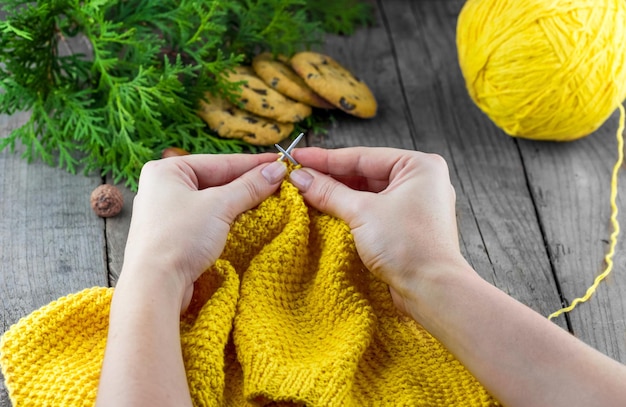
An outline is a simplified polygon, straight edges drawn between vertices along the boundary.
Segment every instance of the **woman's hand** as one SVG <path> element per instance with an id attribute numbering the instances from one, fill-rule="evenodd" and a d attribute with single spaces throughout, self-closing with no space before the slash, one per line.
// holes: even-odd
<path id="1" fill-rule="evenodd" d="M 147 163 L 142 170 L 138 193 L 134 202 L 132 220 L 125 255 L 122 278 L 150 278 L 149 274 L 168 273 L 174 279 L 180 279 L 185 291 L 181 307 L 185 309 L 191 298 L 194 281 L 217 260 L 223 250 L 231 223 L 241 213 L 256 206 L 275 191 L 286 174 L 285 164 L 276 161 L 276 154 L 258 155 L 193 155 L 169 158 Z"/>
<path id="2" fill-rule="evenodd" d="M 395 304 L 416 320 L 447 347 L 504 406 L 623 406 L 626 399 L 626 367 L 584 344 L 573 336 L 482 279 L 461 256 L 458 243 L 455 209 L 455 194 L 449 179 L 447 166 L 441 157 L 415 152 L 377 148 L 351 148 L 339 150 L 301 149 L 292 154 L 306 169 L 291 172 L 291 179 L 312 206 L 345 220 L 351 227 L 359 254 L 367 267 L 388 284 Z"/>
<path id="3" fill-rule="evenodd" d="M 220 255 L 224 247 L 231 222 L 242 212 L 257 205 L 276 190 L 286 173 L 285 164 L 276 161 L 276 154 L 259 155 L 199 155 L 169 158 L 146 164 L 141 173 L 138 193 L 134 201 L 133 214 L 125 254 L 123 269 L 111 302 L 108 337 L 97 397 L 97 406 L 130 406 L 139 405 L 162 406 L 191 406 L 192 402 L 187 384 L 180 341 L 180 314 L 189 304 L 193 291 L 193 283 Z"/>
<path id="4" fill-rule="evenodd" d="M 408 288 L 417 285 L 423 273 L 441 269 L 442 265 L 467 264 L 460 253 L 455 213 L 455 192 L 450 182 L 447 164 L 440 156 L 412 151 L 383 148 L 351 148 L 335 150 L 325 150 L 317 148 L 295 149 L 293 155 L 305 168 L 291 173 L 291 181 L 300 189 L 308 203 L 322 211 L 346 220 L 352 230 L 359 255 L 368 269 L 390 285 L 395 304 L 405 311 L 404 298 L 410 295 Z"/>

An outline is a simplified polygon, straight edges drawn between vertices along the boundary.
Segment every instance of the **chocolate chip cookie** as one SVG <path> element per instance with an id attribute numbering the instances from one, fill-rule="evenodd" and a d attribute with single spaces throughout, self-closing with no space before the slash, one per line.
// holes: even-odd
<path id="1" fill-rule="evenodd" d="M 377 103 L 369 87 L 363 82 L 357 78 L 353 74 L 330 57 L 325 55 L 313 52 L 301 52 L 294 55 L 290 61 L 292 67 L 297 74 L 302 77 L 306 84 L 326 100 L 338 108 L 348 113 L 361 118 L 370 118 L 376 116 Z"/>
<path id="2" fill-rule="evenodd" d="M 244 66 L 240 66 L 236 68 L 234 73 L 227 73 L 226 80 L 233 82 L 243 82 L 240 102 L 243 109 L 261 116 L 281 122 L 293 123 L 298 122 L 311 115 L 312 111 L 310 106 L 290 99 L 268 86 L 263 80 L 256 75 L 251 67 Z"/>
<path id="3" fill-rule="evenodd" d="M 270 53 L 263 53 L 256 56 L 252 62 L 252 66 L 256 74 L 267 84 L 272 88 L 294 100 L 307 104 L 314 107 L 333 110 L 334 106 L 325 100 L 311 89 L 304 81 L 288 64 L 288 59 L 283 56 L 278 56 L 276 60 Z"/>
<path id="4" fill-rule="evenodd" d="M 218 133 L 221 137 L 242 139 L 242 140 L 251 144 L 261 146 L 272 145 L 281 141 L 286 138 L 292 133 L 294 126 L 292 123 L 282 123 L 250 113 L 236 107 L 224 98 L 206 93 L 205 95 L 206 101 L 202 100 L 199 103 L 198 115 L 206 122 L 211 129 Z"/>

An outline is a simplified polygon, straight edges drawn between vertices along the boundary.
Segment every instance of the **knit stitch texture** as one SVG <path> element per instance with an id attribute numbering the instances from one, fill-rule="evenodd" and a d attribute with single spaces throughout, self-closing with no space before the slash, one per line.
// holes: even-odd
<path id="1" fill-rule="evenodd" d="M 280 190 L 257 207 L 241 215 L 233 224 L 222 256 L 196 283 L 192 304 L 181 319 L 181 340 L 190 393 L 196 406 L 304 405 L 311 406 L 367 406 L 371 405 L 434 406 L 494 406 L 499 405 L 459 362 L 435 339 L 419 325 L 395 309 L 387 286 L 373 276 L 360 261 L 349 228 L 344 222 L 308 207 L 294 186 L 285 181 Z M 13 406 L 92 406 L 95 400 L 105 345 L 112 288 L 95 287 L 61 298 L 23 318 L 6 332 L 0 341 L 0 362 Z"/>

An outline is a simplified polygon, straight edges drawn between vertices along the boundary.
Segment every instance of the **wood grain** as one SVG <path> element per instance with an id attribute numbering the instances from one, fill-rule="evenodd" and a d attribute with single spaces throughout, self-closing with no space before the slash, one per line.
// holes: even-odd
<path id="1" fill-rule="evenodd" d="M 350 36 L 327 36 L 321 52 L 326 53 L 348 69 L 370 87 L 377 100 L 378 108 L 376 117 L 372 119 L 359 119 L 338 111 L 334 114 L 337 123 L 329 129 L 329 134 L 322 136 L 318 135 L 308 138 L 308 144 L 326 148 L 337 148 L 353 146 L 379 146 L 414 149 L 408 124 L 409 118 L 400 83 L 391 44 L 376 3 L 371 1 L 377 11 L 375 24 L 371 27 L 359 30 Z"/>
<path id="2" fill-rule="evenodd" d="M 0 152 L 0 173 L 2 177 L 0 184 L 0 293 L 2 308 L 0 319 L 0 328 L 3 333 L 14 323 L 36 309 L 62 296 L 93 286 L 107 285 L 103 227 L 103 221 L 92 212 L 89 200 L 90 193 L 100 182 L 100 177 L 75 175 L 39 162 L 28 163 L 20 158 L 18 146 L 16 154 L 11 154 L 8 149 Z M 12 117 L 0 116 L 0 138 L 5 136 L 26 119 L 26 115 L 17 115 Z M 10 406 L 3 382 L 0 386 L 0 406 Z"/>
<path id="3" fill-rule="evenodd" d="M 467 94 L 458 65 L 455 42 L 456 17 L 462 5 L 460 1 L 439 2 L 435 1 L 406 2 L 390 0 L 381 3 L 397 55 L 403 90 L 406 94 L 414 128 L 415 143 L 418 149 L 439 154 L 447 159 L 458 198 L 458 212 L 462 246 L 465 256 L 483 277 L 522 302 L 545 315 L 559 305 L 559 298 L 541 231 L 538 225 L 533 202 L 527 184 L 524 167 L 515 141 L 503 135 L 472 103 Z"/>
<path id="4" fill-rule="evenodd" d="M 105 180 L 110 184 L 116 185 L 122 193 L 124 200 L 124 206 L 122 212 L 116 216 L 106 219 L 105 224 L 105 232 L 107 247 L 107 254 L 108 276 L 110 286 L 115 286 L 120 275 L 122 268 L 124 256 L 124 252 L 130 224 L 134 198 L 136 194 L 123 185 L 114 184 L 110 176 Z"/>
<path id="5" fill-rule="evenodd" d="M 610 183 L 611 173 L 617 154 L 615 135 L 617 126 L 617 115 L 614 115 L 606 124 L 593 134 L 578 141 L 566 143 L 536 143 L 520 140 L 520 149 L 523 154 L 532 191 L 546 239 L 548 251 L 567 304 L 575 298 L 582 296 L 598 274 L 604 269 L 604 258 L 611 229 L 609 222 L 610 214 Z M 588 302 L 580 305 L 569 314 L 573 333 L 587 343 L 621 362 L 626 362 L 626 280 L 625 276 L 626 256 L 626 243 L 622 234 L 618 242 L 613 274 L 599 287 L 595 296 Z M 623 212 L 626 204 L 626 187 L 622 169 L 620 182 L 618 206 Z M 622 215 L 619 219 L 622 226 L 626 225 L 626 216 Z"/>
<path id="6" fill-rule="evenodd" d="M 108 285 L 104 229 L 104 220 L 95 216 L 90 207 L 89 198 L 91 191 L 101 183 L 101 177 L 94 175 L 88 177 L 70 174 L 61 169 L 50 167 L 40 161 L 29 164 L 20 158 L 20 146 L 14 154 L 7 149 L 0 152 L 0 214 L 0 297 L 2 305 L 0 320 L 1 333 L 22 317 L 50 302 L 65 295 L 93 286 L 104 286 Z M 10 116 L 0 115 L 0 138 L 5 137 L 29 118 L 27 112 Z M 60 43 L 59 55 L 67 55 L 78 51 L 90 55 L 90 45 L 82 38 L 77 37 Z M 0 407 L 11 407 L 4 383 L 4 379 L 0 373 Z"/>
<path id="7" fill-rule="evenodd" d="M 339 112 L 327 135 L 309 134 L 306 144 L 330 148 L 353 146 L 384 146 L 418 150 L 440 154 L 449 162 L 451 178 L 457 193 L 457 211 L 463 254 L 485 279 L 545 316 L 560 307 L 562 294 L 568 302 L 582 294 L 602 269 L 609 233 L 609 178 L 616 154 L 616 114 L 592 136 L 572 143 L 551 143 L 512 139 L 500 130 L 470 101 L 457 63 L 455 40 L 456 19 L 464 2 L 460 0 L 371 0 L 377 11 L 375 24 L 350 36 L 329 36 L 321 50 L 342 63 L 368 84 L 379 101 L 378 117 L 364 121 Z M 29 164 L 7 150 L 0 152 L 0 296 L 2 333 L 21 317 L 59 297 L 95 285 L 114 285 L 121 271 L 134 194 L 121 185 L 126 205 L 119 216 L 103 220 L 94 215 L 89 206 L 89 193 L 104 180 L 97 176 L 72 175 L 39 162 Z M 601 286 L 593 299 L 555 322 L 613 358 L 626 363 L 626 237 L 620 237 L 613 275 Z M 28 117 L 24 114 L 11 117 L 0 116 L 0 138 L 6 135 Z M 620 180 L 620 209 L 626 204 L 626 180 Z M 4 385 L 0 383 L 0 407 L 10 406 Z M 621 224 L 626 226 L 626 214 L 620 214 Z"/>

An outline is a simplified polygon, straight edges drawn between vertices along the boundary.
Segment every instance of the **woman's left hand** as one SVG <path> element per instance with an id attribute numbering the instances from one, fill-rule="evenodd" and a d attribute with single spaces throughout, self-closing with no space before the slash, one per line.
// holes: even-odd
<path id="1" fill-rule="evenodd" d="M 149 274 L 166 273 L 184 287 L 181 311 L 187 308 L 192 295 L 194 281 L 217 260 L 224 248 L 230 225 L 239 214 L 256 206 L 275 191 L 286 174 L 286 164 L 276 161 L 276 154 L 239 155 L 192 155 L 168 158 L 147 163 L 141 171 L 138 193 L 134 201 L 131 225 L 124 259 L 123 278 L 132 278 L 136 276 L 140 279 L 150 278 Z"/>

